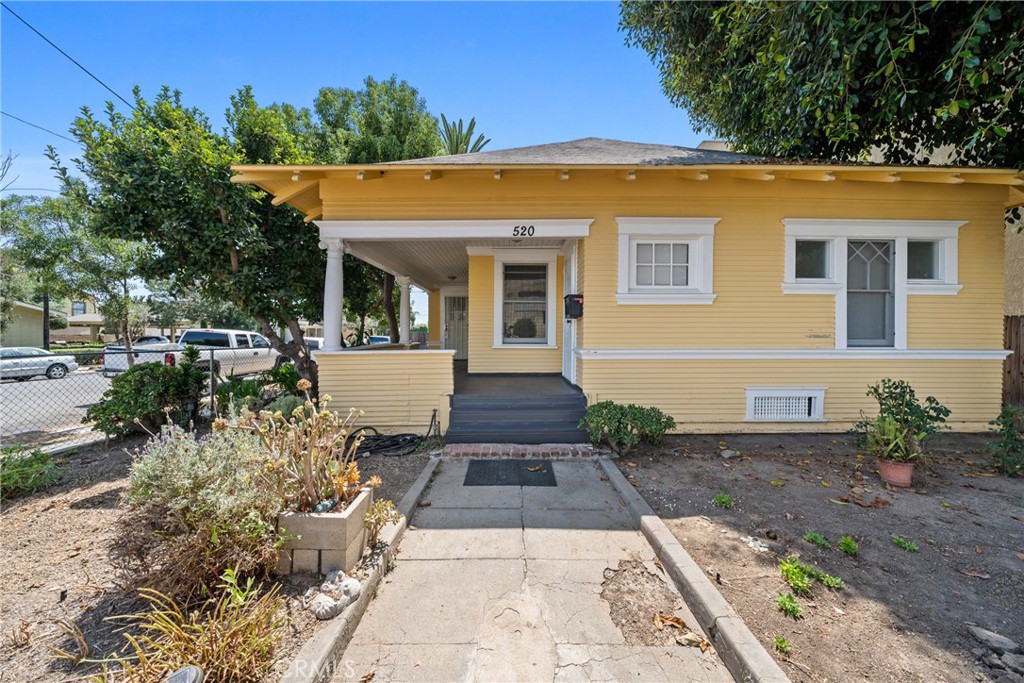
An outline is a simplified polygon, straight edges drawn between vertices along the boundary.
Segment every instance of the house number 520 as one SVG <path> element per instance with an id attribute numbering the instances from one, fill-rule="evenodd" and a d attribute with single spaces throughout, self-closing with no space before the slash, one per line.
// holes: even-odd
<path id="1" fill-rule="evenodd" d="M 512 237 L 530 237 L 534 236 L 535 232 L 535 227 L 532 225 L 518 225 L 513 227 Z"/>

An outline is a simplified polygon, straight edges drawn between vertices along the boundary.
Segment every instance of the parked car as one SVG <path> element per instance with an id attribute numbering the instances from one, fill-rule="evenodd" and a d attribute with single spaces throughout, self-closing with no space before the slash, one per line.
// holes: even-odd
<path id="1" fill-rule="evenodd" d="M 21 381 L 37 376 L 45 376 L 50 379 L 62 379 L 79 367 L 73 356 L 69 355 L 57 355 L 43 349 L 28 347 L 11 347 L 0 349 L 0 379 L 15 379 Z"/>
<path id="2" fill-rule="evenodd" d="M 133 346 L 156 344 L 164 344 L 171 343 L 171 340 L 167 336 L 153 335 L 148 336 L 141 336 L 133 341 Z"/>
<path id="3" fill-rule="evenodd" d="M 244 330 L 210 329 L 189 329 L 180 334 L 178 343 L 157 344 L 147 344 L 132 350 L 136 363 L 159 362 L 169 365 L 177 365 L 182 359 L 185 346 L 194 346 L 202 352 L 196 366 L 210 369 L 210 354 L 206 351 L 213 350 L 213 371 L 220 376 L 241 375 L 256 373 L 271 369 L 281 364 L 281 356 L 262 335 Z M 105 349 L 102 372 L 107 377 L 127 370 L 127 354 L 123 346 L 110 346 Z"/>
<path id="4" fill-rule="evenodd" d="M 371 335 L 368 339 L 368 344 L 372 345 L 383 344 L 390 344 L 391 340 L 390 336 L 382 335 Z"/>

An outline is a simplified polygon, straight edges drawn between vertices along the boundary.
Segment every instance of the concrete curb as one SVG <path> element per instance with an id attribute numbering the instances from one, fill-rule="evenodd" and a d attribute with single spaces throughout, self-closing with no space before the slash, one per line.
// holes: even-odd
<path id="1" fill-rule="evenodd" d="M 599 461 L 610 482 L 624 500 L 635 522 L 655 551 L 661 562 L 733 677 L 743 683 L 788 683 L 790 679 L 765 649 L 723 596 L 677 540 L 668 528 L 625 477 L 610 458 L 602 457 Z"/>
<path id="2" fill-rule="evenodd" d="M 384 545 L 384 550 L 371 556 L 362 568 L 367 574 L 356 602 L 330 621 L 328 625 L 304 644 L 290 663 L 281 679 L 281 683 L 322 683 L 332 677 L 338 664 L 338 660 L 345 650 L 370 602 L 376 594 L 383 576 L 394 561 L 395 552 L 407 527 L 408 522 L 441 459 L 437 457 L 432 457 L 419 476 L 396 507 L 403 517 L 398 523 L 386 526 L 381 532 L 381 540 Z"/>

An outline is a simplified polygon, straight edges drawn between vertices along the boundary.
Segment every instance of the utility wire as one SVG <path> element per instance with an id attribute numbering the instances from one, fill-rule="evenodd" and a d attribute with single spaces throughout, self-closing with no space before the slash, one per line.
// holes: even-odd
<path id="1" fill-rule="evenodd" d="M 130 108 L 135 110 L 135 107 L 98 77 L 58 46 L 14 11 L 5 3 L 0 3 L 1 6 L 9 12 L 22 23 L 55 49 L 77 66 Z"/>
<path id="2" fill-rule="evenodd" d="M 0 114 L 8 117 L 27 125 L 38 129 L 76 144 L 81 144 L 76 140 L 72 139 L 61 134 L 25 120 L 1 110 L 0 109 Z"/>

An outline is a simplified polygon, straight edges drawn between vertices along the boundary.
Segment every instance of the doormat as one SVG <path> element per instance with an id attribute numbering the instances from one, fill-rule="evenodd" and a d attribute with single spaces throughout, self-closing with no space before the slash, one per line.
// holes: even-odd
<path id="1" fill-rule="evenodd" d="M 557 483 L 550 460 L 520 460 L 470 460 L 463 486 L 535 486 L 556 487 Z"/>

